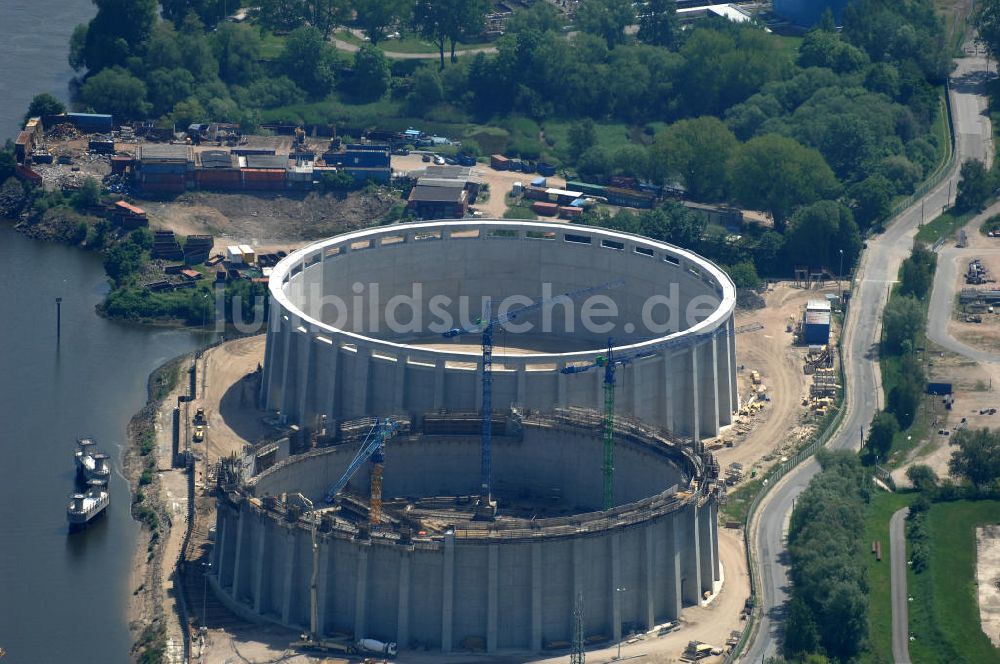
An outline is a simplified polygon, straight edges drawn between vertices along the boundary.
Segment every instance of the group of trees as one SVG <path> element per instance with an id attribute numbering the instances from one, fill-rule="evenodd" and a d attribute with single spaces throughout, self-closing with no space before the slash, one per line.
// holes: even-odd
<path id="1" fill-rule="evenodd" d="M 869 498 L 870 479 L 856 456 L 848 452 L 821 451 L 817 457 L 823 469 L 797 499 L 789 527 L 788 548 L 791 561 L 792 589 L 785 628 L 784 651 L 787 659 L 804 658 L 811 654 L 819 654 L 846 662 L 859 653 L 867 640 L 868 582 L 862 542 L 857 535 L 864 530 L 864 510 Z"/>

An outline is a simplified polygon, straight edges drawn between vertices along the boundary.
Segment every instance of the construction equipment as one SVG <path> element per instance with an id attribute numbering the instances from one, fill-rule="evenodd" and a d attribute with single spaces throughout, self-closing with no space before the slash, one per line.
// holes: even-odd
<path id="1" fill-rule="evenodd" d="M 368 460 L 378 454 L 380 460 L 376 462 L 376 467 L 384 462 L 384 455 L 381 451 L 386 441 L 394 435 L 398 428 L 398 424 L 389 417 L 382 420 L 376 419 L 365 438 L 359 450 L 341 477 L 327 491 L 325 499 L 328 504 L 332 504 L 338 494 L 347 484 L 360 467 Z M 381 508 L 381 473 L 379 473 L 379 502 Z"/>
<path id="2" fill-rule="evenodd" d="M 683 337 L 621 353 L 615 354 L 612 342 L 609 338 L 607 355 L 597 357 L 593 363 L 580 366 L 566 366 L 560 371 L 565 374 L 583 373 L 599 367 L 604 369 L 604 415 L 602 425 L 604 445 L 603 475 L 604 479 L 603 510 L 611 509 L 614 501 L 614 435 L 615 372 L 617 368 L 630 363 L 635 360 L 646 358 L 666 350 L 678 350 L 711 340 L 721 333 L 717 330 L 712 332 Z M 756 331 L 764 328 L 761 323 L 753 323 L 738 327 L 734 331 L 734 335 Z"/>
<path id="3" fill-rule="evenodd" d="M 483 315 L 472 326 L 463 328 L 454 328 L 443 333 L 445 338 L 453 338 L 468 334 L 480 334 L 482 354 L 481 377 L 482 384 L 481 433 L 481 497 L 484 502 L 483 508 L 489 508 L 492 503 L 492 461 L 491 452 L 492 430 L 492 362 L 493 336 L 495 328 L 549 305 L 570 301 L 576 298 L 602 290 L 619 287 L 624 284 L 623 279 L 595 286 L 568 292 L 536 302 L 495 317 L 491 317 L 491 301 L 488 297 L 484 303 Z"/>

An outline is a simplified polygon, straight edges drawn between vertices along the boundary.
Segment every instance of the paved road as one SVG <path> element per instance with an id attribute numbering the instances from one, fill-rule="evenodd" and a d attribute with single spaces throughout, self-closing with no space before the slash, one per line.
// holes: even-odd
<path id="1" fill-rule="evenodd" d="M 891 594 L 892 606 L 892 651 L 895 664 L 911 664 L 908 648 L 909 639 L 908 624 L 907 561 L 905 541 L 905 520 L 910 508 L 904 507 L 893 514 L 890 521 Z"/>
<path id="2" fill-rule="evenodd" d="M 986 62 L 981 56 L 958 59 L 956 70 L 951 77 L 957 153 L 954 170 L 941 184 L 900 215 L 885 233 L 869 242 L 855 281 L 842 343 L 842 351 L 847 377 L 846 412 L 840 429 L 828 445 L 834 449 L 859 449 L 862 430 L 866 429 L 882 400 L 875 348 L 880 334 L 881 316 L 890 285 L 895 281 L 901 261 L 908 255 L 922 214 L 929 220 L 945 207 L 957 189 L 958 166 L 963 159 L 984 157 L 983 137 L 989 137 L 989 125 L 983 115 L 986 105 L 982 90 Z M 783 526 L 795 500 L 820 468 L 811 458 L 785 476 L 762 503 L 751 526 L 750 539 L 759 575 L 760 601 L 763 611 L 758 631 L 742 660 L 749 662 L 759 662 L 778 653 L 789 581 Z"/>
<path id="3" fill-rule="evenodd" d="M 436 51 L 426 53 L 396 52 L 385 49 L 391 42 L 383 42 L 382 50 L 385 56 L 391 59 L 404 60 L 436 60 L 440 58 L 440 54 Z M 359 51 L 361 46 L 332 36 L 331 40 L 338 50 L 353 53 Z M 496 47 L 489 46 L 456 50 L 456 56 L 474 55 L 478 53 L 493 53 L 497 51 Z M 352 28 L 351 33 L 360 38 L 363 37 L 363 32 Z M 450 51 L 446 48 L 445 58 L 450 58 Z"/>

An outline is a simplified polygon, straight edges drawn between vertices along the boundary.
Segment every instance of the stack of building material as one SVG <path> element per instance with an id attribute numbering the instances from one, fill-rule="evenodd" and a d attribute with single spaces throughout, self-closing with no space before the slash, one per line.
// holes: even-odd
<path id="1" fill-rule="evenodd" d="M 184 247 L 184 260 L 186 264 L 191 265 L 204 263 L 209 259 L 214 242 L 212 235 L 189 235 Z"/>
<path id="2" fill-rule="evenodd" d="M 166 230 L 154 231 L 154 238 L 151 256 L 155 259 L 177 260 L 178 261 L 183 260 L 184 254 L 181 247 L 172 231 Z"/>

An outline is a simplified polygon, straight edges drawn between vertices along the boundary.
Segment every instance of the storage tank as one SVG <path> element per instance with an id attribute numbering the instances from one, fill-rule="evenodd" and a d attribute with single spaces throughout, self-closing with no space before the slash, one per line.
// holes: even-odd
<path id="1" fill-rule="evenodd" d="M 849 4 L 850 0 L 774 0 L 774 12 L 781 17 L 803 27 L 810 27 L 819 22 L 827 7 L 832 11 L 837 25 L 841 24 L 844 8 Z"/>

